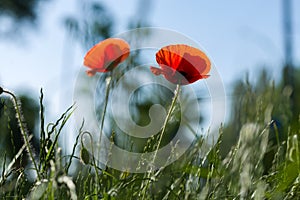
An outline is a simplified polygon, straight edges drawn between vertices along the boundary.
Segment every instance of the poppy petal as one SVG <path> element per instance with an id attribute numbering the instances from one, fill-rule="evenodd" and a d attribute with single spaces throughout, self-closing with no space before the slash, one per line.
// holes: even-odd
<path id="1" fill-rule="evenodd" d="M 121 39 L 117 38 L 110 38 L 100 42 L 91 48 L 87 53 L 84 58 L 84 65 L 92 70 L 92 72 L 88 72 L 88 75 L 92 76 L 97 72 L 107 72 L 112 70 L 116 67 L 122 62 L 129 56 L 130 49 L 129 44 L 125 41 Z"/>
<path id="2" fill-rule="evenodd" d="M 167 80 L 173 83 L 178 84 L 183 84 L 181 85 L 192 83 L 200 79 L 210 77 L 206 74 L 211 70 L 211 65 L 210 61 L 204 52 L 196 48 L 187 45 L 181 44 L 173 45 L 166 46 L 160 49 L 156 54 L 156 60 L 160 67 L 163 72 L 155 72 L 158 74 L 163 74 Z"/>
<path id="3" fill-rule="evenodd" d="M 87 70 L 86 72 L 89 77 L 90 75 L 90 77 L 95 75 L 97 71 L 93 70 Z"/>
<path id="4" fill-rule="evenodd" d="M 152 67 L 151 65 L 150 69 L 152 73 L 156 75 L 160 75 L 163 74 L 163 70 L 158 68 Z"/>
<path id="5" fill-rule="evenodd" d="M 202 78 L 205 79 L 211 76 L 209 75 L 201 75 Z"/>

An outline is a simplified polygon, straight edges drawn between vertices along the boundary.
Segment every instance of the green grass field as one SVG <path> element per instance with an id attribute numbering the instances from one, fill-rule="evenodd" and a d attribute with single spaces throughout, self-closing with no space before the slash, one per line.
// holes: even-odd
<path id="1" fill-rule="evenodd" d="M 71 154 L 67 155 L 62 154 L 64 146 L 60 144 L 60 135 L 64 130 L 75 108 L 71 106 L 55 123 L 45 124 L 43 100 L 43 93 L 41 93 L 40 103 L 38 151 L 34 150 L 31 137 L 28 133 L 26 117 L 22 112 L 22 107 L 13 94 L 5 93 L 1 95 L 13 95 L 12 101 L 14 106 L 6 106 L 2 115 L 2 119 L 9 118 L 9 112 L 15 111 L 24 144 L 18 151 L 13 153 L 13 159 L 7 159 L 6 155 L 12 152 L 1 152 L 1 166 L 0 195 L 1 199 L 279 199 L 300 199 L 300 139 L 299 120 L 292 120 L 291 116 L 289 87 L 275 86 L 271 81 L 270 84 L 263 75 L 259 82 L 251 84 L 247 81 L 241 81 L 237 83 L 233 94 L 241 94 L 233 102 L 236 106 L 232 112 L 232 118 L 228 124 L 220 126 L 218 142 L 203 154 L 202 148 L 205 143 L 205 138 L 199 138 L 186 153 L 173 163 L 155 170 L 144 173 L 131 173 L 124 171 L 119 171 L 112 168 L 99 166 L 92 152 L 86 148 L 82 141 L 82 135 L 89 135 L 89 130 L 80 129 L 76 134 L 77 138 Z M 21 160 L 26 161 L 25 165 L 16 164 Z M 115 140 L 113 134 L 110 139 Z M 273 116 L 277 116 L 276 120 Z"/>

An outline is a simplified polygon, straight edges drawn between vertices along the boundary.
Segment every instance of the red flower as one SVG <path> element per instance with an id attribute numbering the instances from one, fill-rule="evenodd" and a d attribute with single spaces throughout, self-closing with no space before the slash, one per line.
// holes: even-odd
<path id="1" fill-rule="evenodd" d="M 91 48 L 87 53 L 84 58 L 84 65 L 91 69 L 87 70 L 87 75 L 91 76 L 95 75 L 96 72 L 105 72 L 112 71 L 115 67 L 126 59 L 129 55 L 130 48 L 128 43 L 125 41 L 121 39 L 117 38 L 110 38 L 100 42 Z"/>
<path id="2" fill-rule="evenodd" d="M 169 81 L 175 84 L 179 84 L 184 85 L 192 83 L 200 79 L 208 78 L 209 76 L 207 73 L 210 71 L 211 65 L 210 61 L 205 53 L 196 48 L 187 45 L 181 44 L 176 45 L 172 45 L 166 46 L 159 50 L 156 54 L 156 60 L 160 67 L 160 68 L 151 67 L 151 71 L 156 75 L 162 74 Z"/>

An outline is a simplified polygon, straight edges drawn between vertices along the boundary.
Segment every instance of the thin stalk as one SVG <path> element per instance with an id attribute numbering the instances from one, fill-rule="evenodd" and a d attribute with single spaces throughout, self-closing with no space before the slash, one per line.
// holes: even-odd
<path id="1" fill-rule="evenodd" d="M 159 137 L 157 146 L 154 154 L 152 163 L 154 164 L 159 148 L 160 145 L 164 134 L 167 126 L 167 124 L 175 107 L 176 102 L 178 98 L 180 91 L 180 87 L 179 83 L 176 87 L 173 99 L 172 98 L 172 102 L 167 114 L 166 118 L 163 125 L 162 130 Z"/>
<path id="2" fill-rule="evenodd" d="M 71 153 L 69 161 L 65 169 L 66 169 L 65 172 L 66 170 L 66 174 L 68 174 L 68 171 L 71 165 L 73 157 L 74 157 L 77 145 L 80 137 L 82 133 L 82 131 L 84 124 L 84 119 L 82 123 L 82 124 L 79 129 L 79 133 L 76 138 L 75 143 L 73 147 L 72 153 Z"/>
<path id="3" fill-rule="evenodd" d="M 96 164 L 95 158 L 94 156 L 94 152 L 93 145 L 91 145 L 91 149 L 92 153 L 91 151 L 92 159 L 92 165 L 94 168 L 96 175 L 97 183 L 101 184 L 100 183 L 100 180 L 98 168 Z M 93 140 L 92 135 L 88 132 L 86 131 L 82 133 L 81 136 L 81 145 L 85 148 L 83 144 L 83 137 L 86 133 L 90 138 L 92 144 L 93 142 Z M 97 197 L 98 195 L 98 185 L 95 186 Z"/>
<path id="4" fill-rule="evenodd" d="M 42 89 L 40 91 L 40 161 L 44 160 L 46 155 L 45 150 L 46 142 L 47 142 L 46 140 L 44 124 L 45 124 L 44 113 L 43 97 L 44 97 Z M 42 163 L 41 161 L 39 164 L 39 169 L 41 169 Z"/>
<path id="5" fill-rule="evenodd" d="M 5 179 L 8 175 L 13 167 L 13 166 L 17 160 L 22 154 L 22 152 L 26 149 L 26 145 L 24 143 L 23 145 L 19 150 L 12 160 L 9 164 L 7 168 L 6 169 L 2 171 L 2 177 L 0 179 L 0 186 L 1 184 Z M 28 139 L 29 139 L 30 142 L 33 137 L 31 134 Z M 2 164 L 5 165 L 5 164 L 6 163 Z M 5 163 L 5 158 L 4 161 Z"/>
<path id="6" fill-rule="evenodd" d="M 105 116 L 107 108 L 108 100 L 111 87 L 112 80 L 113 76 L 113 70 L 111 73 L 111 76 L 109 81 L 107 85 L 105 97 L 104 107 L 103 112 L 101 118 L 100 132 L 99 145 L 101 148 L 102 135 L 104 124 Z M 100 150 L 99 148 L 99 152 L 100 154 Z"/>
<path id="7" fill-rule="evenodd" d="M 35 161 L 33 152 L 30 147 L 30 140 L 26 132 L 26 128 L 24 120 L 24 118 L 21 112 L 21 108 L 19 107 L 17 98 L 16 97 L 13 93 L 9 92 L 10 91 L 3 90 L 3 92 L 8 94 L 9 95 L 13 98 L 13 101 L 16 113 L 16 117 L 19 123 L 21 133 L 23 137 L 26 147 L 27 150 L 29 154 L 29 156 L 34 166 L 34 168 L 37 174 L 38 180 L 41 180 L 40 174 L 39 174 L 37 165 Z"/>
<path id="8" fill-rule="evenodd" d="M 156 159 L 159 148 L 160 145 L 164 134 L 166 130 L 167 124 L 175 107 L 176 102 L 178 98 L 180 91 L 180 86 L 181 85 L 177 84 L 171 104 L 164 122 L 161 133 L 160 133 L 156 149 L 154 154 L 153 159 L 151 163 L 151 167 L 154 166 L 155 160 Z M 146 184 L 142 191 L 142 199 L 145 199 L 146 192 L 150 182 L 152 173 L 154 169 L 152 168 L 150 172 L 148 173 L 147 180 Z"/>

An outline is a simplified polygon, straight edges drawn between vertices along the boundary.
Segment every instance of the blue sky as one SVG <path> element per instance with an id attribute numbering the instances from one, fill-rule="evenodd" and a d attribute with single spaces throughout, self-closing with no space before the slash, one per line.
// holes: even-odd
<path id="1" fill-rule="evenodd" d="M 247 71 L 250 73 L 250 78 L 254 79 L 259 69 L 264 65 L 269 67 L 271 77 L 277 78 L 280 74 L 283 61 L 282 20 L 281 0 L 229 0 L 225 1 L 215 0 L 206 1 L 198 0 L 181 1 L 177 0 L 153 0 L 148 9 L 141 12 L 150 25 L 174 30 L 191 38 L 199 43 L 206 50 L 216 66 L 224 81 L 226 90 L 230 92 L 233 80 L 242 79 Z M 13 42 L 0 39 L 0 51 L 1 55 L 0 66 L 0 86 L 15 91 L 20 91 L 20 88 L 30 90 L 38 99 L 40 87 L 44 88 L 46 102 L 51 108 L 51 112 L 59 113 L 72 103 L 72 95 L 74 83 L 79 69 L 83 67 L 82 60 L 85 53 L 78 44 L 70 40 L 62 23 L 62 19 L 70 14 L 75 16 L 80 9 L 74 0 L 66 0 L 62 1 L 54 0 L 41 7 L 41 14 L 39 30 L 29 31 L 25 34 L 24 40 Z M 138 15 L 138 0 L 113 0 L 111 1 L 101 1 L 113 16 L 116 23 L 115 34 L 126 31 L 129 20 Z M 295 63 L 299 65 L 300 59 L 300 1 L 293 0 L 294 50 Z M 63 104 L 60 99 L 64 99 Z"/>

